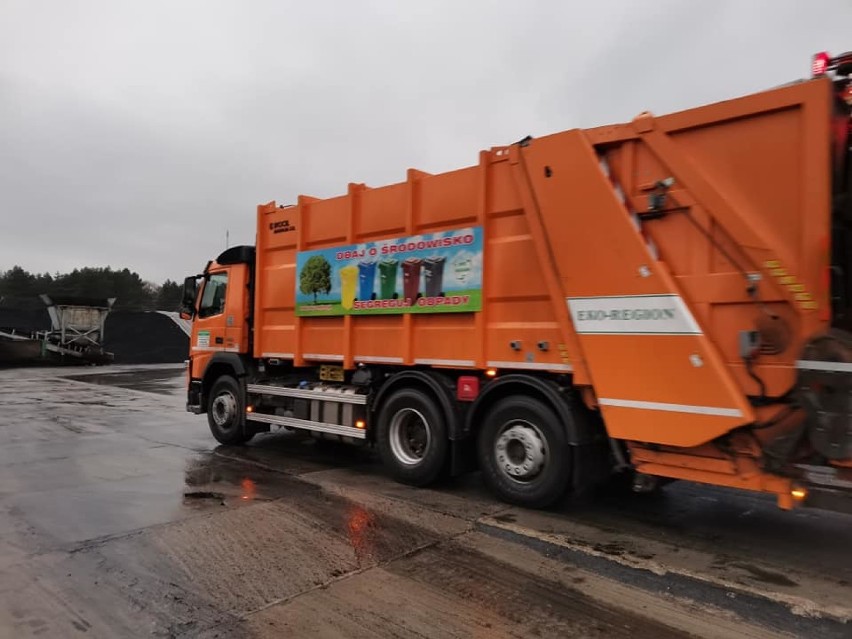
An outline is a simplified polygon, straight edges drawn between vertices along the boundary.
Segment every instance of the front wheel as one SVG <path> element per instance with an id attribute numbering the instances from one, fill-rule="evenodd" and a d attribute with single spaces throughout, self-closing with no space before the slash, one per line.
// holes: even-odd
<path id="1" fill-rule="evenodd" d="M 246 442 L 255 434 L 245 423 L 245 412 L 243 395 L 239 383 L 233 377 L 225 375 L 218 378 L 213 385 L 209 399 L 207 413 L 209 426 L 213 435 L 218 442 L 225 445 L 238 445 Z"/>
<path id="2" fill-rule="evenodd" d="M 478 436 L 477 449 L 480 468 L 489 487 L 504 501 L 531 508 L 544 508 L 551 505 L 564 495 L 569 486 L 571 474 L 571 457 L 564 430 L 553 410 L 539 400 L 522 396 L 511 396 L 497 402 L 487 414 Z"/>
<path id="3" fill-rule="evenodd" d="M 390 470 L 396 480 L 410 485 L 425 486 L 435 481 L 446 467 L 448 444 L 445 420 L 441 411 L 427 394 L 415 389 L 403 389 L 396 392 L 389 398 L 380 412 L 377 431 L 377 444 L 382 461 Z"/>

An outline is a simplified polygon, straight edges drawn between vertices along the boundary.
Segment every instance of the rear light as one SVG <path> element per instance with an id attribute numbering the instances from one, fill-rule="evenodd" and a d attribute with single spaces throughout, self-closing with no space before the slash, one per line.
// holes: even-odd
<path id="1" fill-rule="evenodd" d="M 831 58 L 827 52 L 821 52 L 813 55 L 812 66 L 812 77 L 815 77 L 825 75 L 828 69 Z"/>
<path id="2" fill-rule="evenodd" d="M 457 387 L 457 399 L 460 401 L 473 401 L 478 397 L 480 388 L 480 382 L 478 377 L 472 376 L 462 376 L 458 378 Z"/>

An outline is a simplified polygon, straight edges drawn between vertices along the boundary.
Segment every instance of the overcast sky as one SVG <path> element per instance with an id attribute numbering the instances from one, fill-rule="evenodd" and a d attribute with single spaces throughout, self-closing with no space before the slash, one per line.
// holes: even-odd
<path id="1" fill-rule="evenodd" d="M 299 193 L 323 197 L 343 193 L 349 181 L 375 186 L 403 180 L 408 166 L 435 173 L 476 163 L 480 149 L 567 129 L 628 120 L 643 109 L 663 113 L 764 89 L 808 75 L 812 53 L 852 50 L 852 0 L 615 1 L 451 0 L 304 1 L 0 0 L 0 271 L 18 264 L 31 271 L 63 271 L 82 266 L 126 267 L 157 283 L 195 272 L 225 247 L 226 228 L 233 243 L 253 243 L 255 205 L 270 200 L 291 204 Z"/>

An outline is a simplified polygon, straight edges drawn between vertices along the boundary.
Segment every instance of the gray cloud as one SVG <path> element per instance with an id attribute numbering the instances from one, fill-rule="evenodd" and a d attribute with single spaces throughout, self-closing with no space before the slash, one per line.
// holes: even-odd
<path id="1" fill-rule="evenodd" d="M 291 203 L 299 193 L 328 196 L 343 192 L 350 181 L 379 185 L 403 179 L 408 166 L 436 172 L 476 163 L 479 149 L 568 128 L 628 120 L 646 108 L 661 114 L 770 87 L 807 75 L 811 53 L 824 49 L 837 52 L 851 48 L 852 5 L 845 1 L 630 2 L 460 1 L 405 2 L 159 1 L 136 2 L 3 0 L 0 13 L 0 270 L 18 264 L 35 271 L 53 271 L 88 265 L 128 266 L 154 282 L 196 271 L 223 247 L 226 228 L 233 242 L 253 242 L 255 205 L 271 199 Z"/>

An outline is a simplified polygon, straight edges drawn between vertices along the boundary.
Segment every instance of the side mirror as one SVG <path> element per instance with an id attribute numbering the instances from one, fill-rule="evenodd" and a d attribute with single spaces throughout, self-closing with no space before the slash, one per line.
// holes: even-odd
<path id="1" fill-rule="evenodd" d="M 195 276 L 185 277 L 184 282 L 180 314 L 182 319 L 192 319 L 195 314 L 195 302 L 197 294 L 197 281 Z"/>

